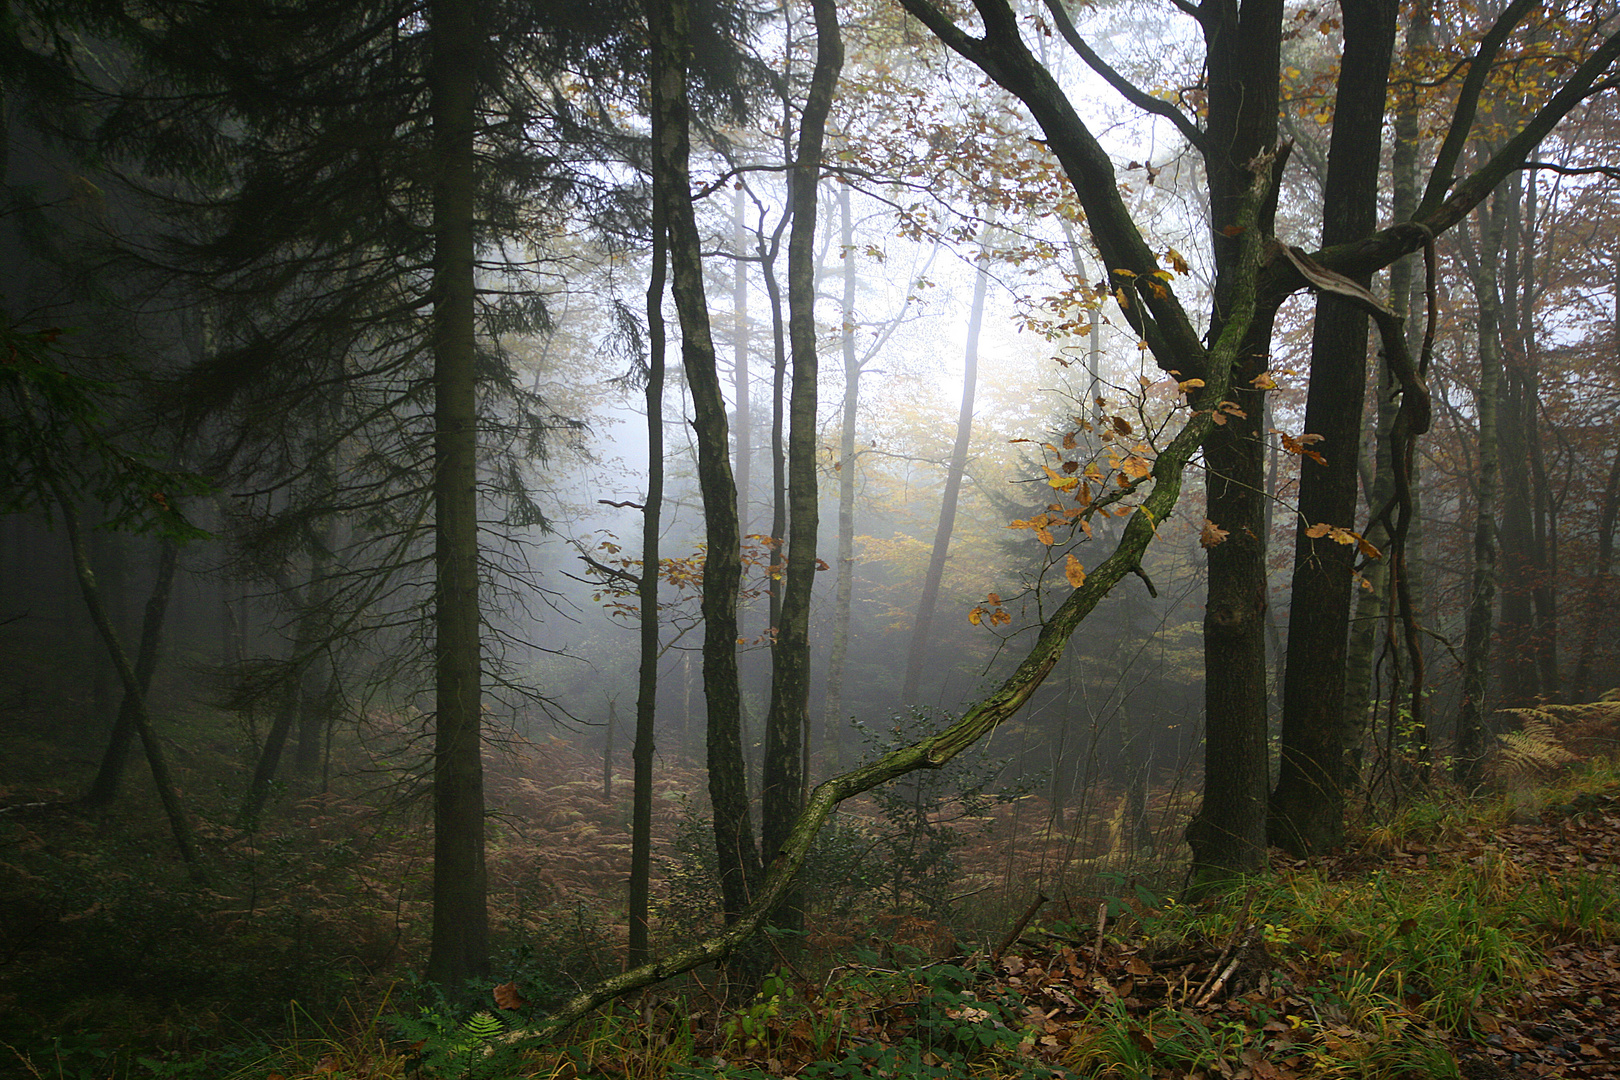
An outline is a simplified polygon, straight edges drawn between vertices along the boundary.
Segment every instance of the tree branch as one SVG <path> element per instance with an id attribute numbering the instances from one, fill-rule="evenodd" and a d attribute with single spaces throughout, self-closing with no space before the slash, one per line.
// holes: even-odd
<path id="1" fill-rule="evenodd" d="M 1513 0 L 1481 40 L 1459 93 L 1458 101 L 1445 139 L 1439 151 L 1424 194 L 1414 217 L 1422 218 L 1433 213 L 1443 200 L 1452 178 L 1452 174 L 1471 130 L 1480 95 L 1494 59 L 1508 36 L 1535 4 L 1537 0 Z"/>
<path id="2" fill-rule="evenodd" d="M 545 1041 L 558 1035 L 599 1006 L 635 990 L 726 957 L 759 929 L 786 895 L 822 825 L 840 802 L 917 769 L 942 767 L 1015 714 L 1043 682 L 1081 622 L 1127 573 L 1133 573 L 1160 523 L 1167 520 L 1179 497 L 1185 468 L 1213 426 L 1212 405 L 1225 398 L 1233 364 L 1256 309 L 1256 287 L 1264 238 L 1255 223 L 1270 180 L 1270 161 L 1255 162 L 1255 178 L 1237 222 L 1245 227 L 1231 316 L 1211 352 L 1207 385 L 1198 392 L 1197 410 L 1155 460 L 1152 472 L 1154 488 L 1128 520 L 1114 552 L 1053 612 L 1028 655 L 998 689 L 973 706 L 947 729 L 817 785 L 768 870 L 761 889 L 728 928 L 660 959 L 608 978 L 568 1000 L 536 1028 L 512 1032 L 508 1042 L 521 1045 Z"/>
<path id="3" fill-rule="evenodd" d="M 1061 0 L 1045 0 L 1045 4 L 1063 38 L 1085 62 L 1127 100 L 1144 111 L 1168 119 L 1191 145 L 1202 153 L 1204 149 L 1204 134 L 1188 116 L 1169 102 L 1153 97 L 1140 89 L 1095 53 L 1079 34 L 1072 20 L 1064 8 Z"/>

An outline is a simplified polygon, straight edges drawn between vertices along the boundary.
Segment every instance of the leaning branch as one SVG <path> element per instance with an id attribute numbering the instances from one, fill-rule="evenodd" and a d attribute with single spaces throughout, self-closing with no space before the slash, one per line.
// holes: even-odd
<path id="1" fill-rule="evenodd" d="M 1128 520 L 1117 547 L 1048 619 L 1031 651 L 999 688 L 969 709 L 960 720 L 942 731 L 816 786 L 767 872 L 762 888 L 728 928 L 659 959 L 611 977 L 568 1000 L 537 1027 L 512 1033 L 509 1040 L 520 1045 L 550 1040 L 600 1006 L 626 994 L 706 964 L 722 960 L 757 931 L 788 892 L 823 824 L 841 802 L 903 775 L 924 768 L 940 768 L 1016 714 L 1045 679 L 1081 622 L 1126 574 L 1135 572 L 1160 523 L 1168 519 L 1180 495 L 1184 470 L 1213 425 L 1214 408 L 1226 397 L 1233 362 L 1253 316 L 1264 237 L 1254 221 L 1269 185 L 1270 160 L 1255 161 L 1255 178 L 1238 221 L 1244 230 L 1232 315 L 1212 350 L 1207 385 L 1198 392 L 1197 410 L 1154 461 L 1152 490 Z"/>

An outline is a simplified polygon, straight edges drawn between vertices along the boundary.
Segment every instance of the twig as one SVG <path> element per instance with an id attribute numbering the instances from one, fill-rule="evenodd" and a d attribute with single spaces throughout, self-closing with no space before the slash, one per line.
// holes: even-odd
<path id="1" fill-rule="evenodd" d="M 1103 942 L 1103 936 L 1107 915 L 1107 901 L 1101 901 L 1098 906 L 1097 936 L 1094 951 L 1094 967 L 1101 967 L 1101 953 Z"/>
<path id="2" fill-rule="evenodd" d="M 1009 932 L 992 953 L 990 958 L 992 965 L 998 962 L 1002 955 L 1018 938 L 1041 906 L 1048 902 L 1048 897 L 1039 892 Z"/>
<path id="3" fill-rule="evenodd" d="M 1259 926 L 1251 926 L 1242 936 L 1230 962 L 1215 980 L 1206 992 L 1194 1002 L 1195 1006 L 1202 1007 L 1210 1001 L 1221 991 L 1240 964 L 1245 954 L 1253 945 L 1259 930 Z"/>

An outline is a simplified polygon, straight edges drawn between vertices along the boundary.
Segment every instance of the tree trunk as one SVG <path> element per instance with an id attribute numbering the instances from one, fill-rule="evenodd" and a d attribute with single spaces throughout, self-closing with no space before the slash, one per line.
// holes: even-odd
<path id="1" fill-rule="evenodd" d="M 1362 748 L 1371 718 L 1374 662 L 1381 631 L 1391 613 L 1392 582 L 1388 533 L 1381 519 L 1372 519 L 1364 536 L 1383 554 L 1364 570 L 1369 587 L 1358 592 L 1347 655 L 1342 748 L 1348 776 L 1359 776 Z M 1416 88 L 1404 90 L 1395 109 L 1391 173 L 1391 218 L 1396 222 L 1409 220 L 1417 207 L 1421 136 Z M 1396 398 L 1397 383 L 1385 357 L 1379 365 L 1373 479 L 1367 490 L 1369 514 L 1378 514 L 1395 494 L 1393 431 L 1398 405 Z M 1414 288 L 1416 256 L 1407 256 L 1390 265 L 1388 279 L 1391 308 L 1405 315 L 1407 341 L 1418 340 L 1421 293 Z M 1422 0 L 1408 23 L 1406 55 L 1417 56 L 1432 39 L 1432 4 Z M 1408 529 L 1408 550 L 1415 550 L 1415 539 Z M 1411 495 L 1416 501 L 1416 484 Z"/>
<path id="2" fill-rule="evenodd" d="M 1323 437 L 1314 447 L 1323 460 L 1306 457 L 1302 463 L 1283 704 L 1279 777 L 1271 800 L 1268 839 L 1296 856 L 1327 850 L 1343 843 L 1345 794 L 1355 780 L 1346 767 L 1344 720 L 1345 667 L 1356 545 L 1344 545 L 1329 536 L 1312 537 L 1308 530 L 1319 523 L 1353 531 L 1358 500 L 1357 477 L 1367 360 L 1368 315 L 1343 297 L 1318 295 L 1304 430 Z M 1396 0 L 1343 0 L 1344 42 L 1324 193 L 1323 246 L 1346 243 L 1371 235 L 1376 221 L 1384 109 L 1398 13 Z M 1372 282 L 1369 272 L 1354 279 L 1364 288 Z"/>
<path id="3" fill-rule="evenodd" d="M 1516 200 L 1515 175 L 1498 190 L 1480 231 L 1477 253 L 1469 261 L 1469 274 L 1477 303 L 1480 376 L 1475 398 L 1478 430 L 1478 476 L 1475 488 L 1476 514 L 1473 549 L 1474 557 L 1464 640 L 1462 700 L 1459 708 L 1454 753 L 1454 772 L 1458 783 L 1470 789 L 1478 785 L 1490 735 L 1486 699 L 1488 690 L 1497 566 L 1497 514 L 1499 463 L 1497 418 L 1499 383 L 1502 365 L 1500 327 L 1501 309 L 1497 265 L 1509 200 Z"/>
<path id="4" fill-rule="evenodd" d="M 981 230 L 979 258 L 967 328 L 962 395 L 956 431 L 947 471 L 939 516 L 929 564 L 919 599 L 901 696 L 903 704 L 914 704 L 918 699 L 923 668 L 933 652 L 931 630 L 954 526 L 971 437 L 978 364 L 978 352 L 988 281 L 987 263 L 990 257 L 990 240 L 995 227 L 993 216 Z"/>
<path id="5" fill-rule="evenodd" d="M 125 699 L 131 703 L 135 730 L 139 736 L 178 851 L 194 884 L 205 884 L 206 880 L 187 819 L 149 716 L 146 700 L 139 677 L 124 648 L 99 590 L 77 513 L 67 494 L 53 477 L 49 482 L 58 505 L 69 541 L 76 578 L 94 626 L 107 650 L 124 688 Z"/>
<path id="6" fill-rule="evenodd" d="M 1522 184 L 1514 184 L 1514 200 L 1502 233 L 1503 263 L 1496 289 L 1501 305 L 1497 329 L 1502 364 L 1497 419 L 1497 439 L 1501 489 L 1498 510 L 1498 604 L 1497 640 L 1500 647 L 1501 705 L 1508 708 L 1533 705 L 1540 693 L 1533 591 L 1537 581 L 1529 443 L 1530 412 L 1536 406 L 1528 388 L 1525 341 L 1519 330 L 1519 297 L 1533 285 L 1527 280 L 1526 243 L 1533 224 L 1523 218 Z"/>
<path id="7" fill-rule="evenodd" d="M 797 160 L 789 175 L 793 221 L 788 256 L 789 314 L 793 373 L 788 461 L 790 523 L 782 607 L 772 650 L 773 668 L 771 702 L 767 720 L 762 789 L 762 861 L 769 864 L 785 841 L 803 803 L 806 764 L 801 755 L 808 711 L 810 664 L 809 625 L 811 595 L 817 566 L 818 500 L 816 471 L 818 358 L 816 337 L 814 244 L 826 120 L 843 55 L 833 0 L 812 0 L 818 39 L 817 58 L 801 121 Z M 791 902 L 778 916 L 779 924 L 801 930 L 802 915 Z"/>
<path id="8" fill-rule="evenodd" d="M 1229 535 L 1208 552 L 1209 581 L 1204 624 L 1205 668 L 1205 764 L 1203 801 L 1186 834 L 1192 850 L 1194 891 L 1261 869 L 1266 862 L 1266 802 L 1269 785 L 1265 628 L 1267 587 L 1264 488 L 1263 394 L 1251 381 L 1267 369 L 1275 305 L 1258 310 L 1235 359 L 1228 396 L 1243 412 L 1212 428 L 1206 442 L 1208 518 Z M 1242 280 L 1239 253 L 1244 237 L 1226 233 L 1252 180 L 1247 163 L 1276 146 L 1279 105 L 1278 77 L 1283 4 L 1278 0 L 1223 0 L 1200 8 L 1208 60 L 1209 106 L 1204 158 L 1210 186 L 1212 243 L 1217 267 L 1212 334 L 1219 335 L 1232 309 L 1231 296 Z M 1269 234 L 1274 198 L 1258 224 Z"/>
<path id="9" fill-rule="evenodd" d="M 700 488 L 703 496 L 707 550 L 701 611 L 704 619 L 703 675 L 708 714 L 707 737 L 710 793 L 721 880 L 722 906 L 729 924 L 746 908 L 762 871 L 753 837 L 742 751 L 736 648 L 736 613 L 741 567 L 735 491 L 729 459 L 729 437 L 725 403 L 720 387 L 702 277 L 701 240 L 690 199 L 688 114 L 686 75 L 690 46 L 690 10 L 685 0 L 648 0 L 652 69 L 654 182 L 665 194 L 674 295 L 681 322 L 683 361 L 693 400 Z"/>
<path id="10" fill-rule="evenodd" d="M 432 186 L 434 232 L 432 333 L 434 401 L 434 447 L 436 691 L 433 783 L 434 825 L 433 922 L 427 973 L 432 981 L 454 987 L 489 971 L 482 750 L 480 614 L 478 552 L 475 338 L 475 82 L 479 53 L 474 0 L 430 0 L 426 10 L 432 50 L 429 73 L 434 168 Z"/>
<path id="11" fill-rule="evenodd" d="M 86 806 L 104 808 L 112 805 L 115 800 L 127 762 L 130 745 L 136 732 L 136 719 L 139 703 L 146 700 L 156 668 L 163 626 L 178 562 L 178 547 L 173 541 L 162 540 L 159 547 L 155 582 L 145 607 L 141 636 L 134 667 L 137 695 L 125 690 L 114 726 L 94 780 L 83 801 Z"/>
<path id="12" fill-rule="evenodd" d="M 844 262 L 841 308 L 841 339 L 844 379 L 837 471 L 839 488 L 837 574 L 832 633 L 823 708 L 823 753 L 827 771 L 838 772 L 844 724 L 843 689 L 852 621 L 855 515 L 856 430 L 861 370 L 855 346 L 855 298 L 857 281 L 850 185 L 839 184 L 840 239 Z"/>
<path id="13" fill-rule="evenodd" d="M 649 365 L 645 395 L 648 441 L 648 487 L 643 513 L 642 574 L 638 589 L 640 621 L 638 688 L 635 735 L 633 750 L 632 848 L 630 873 L 628 966 L 633 968 L 648 961 L 649 953 L 652 787 L 659 654 L 659 541 L 664 484 L 663 402 L 667 337 L 662 306 L 667 274 L 667 191 L 660 188 L 655 197 L 653 220 L 653 260 L 647 295 L 649 339 Z M 739 424 L 739 464 L 745 460 L 746 431 Z M 746 345 L 739 352 L 739 365 L 746 365 Z M 739 390 L 746 391 L 746 374 L 739 376 Z M 739 507 L 746 502 L 745 494 L 739 498 Z M 747 406 L 739 404 L 739 416 Z"/>

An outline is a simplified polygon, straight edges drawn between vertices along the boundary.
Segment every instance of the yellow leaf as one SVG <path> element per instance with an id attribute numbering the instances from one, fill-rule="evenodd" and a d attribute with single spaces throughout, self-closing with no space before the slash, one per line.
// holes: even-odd
<path id="1" fill-rule="evenodd" d="M 1275 390 L 1278 386 L 1269 372 L 1263 372 L 1250 380 L 1251 384 L 1255 389 L 1262 390 Z"/>
<path id="2" fill-rule="evenodd" d="M 985 609 L 981 607 L 975 607 L 969 613 L 968 618 L 971 624 L 976 626 L 981 624 Z"/>
<path id="3" fill-rule="evenodd" d="M 1011 623 L 1011 616 L 1003 609 L 998 608 L 991 616 L 992 625 L 1003 625 Z"/>
<path id="4" fill-rule="evenodd" d="M 1193 378 L 1178 383 L 1178 389 L 1184 393 L 1192 389 L 1200 388 L 1206 385 L 1205 381 L 1201 379 Z"/>
<path id="5" fill-rule="evenodd" d="M 1037 538 L 1046 546 L 1051 546 L 1055 541 L 1053 535 L 1044 525 L 1035 530 Z"/>
<path id="6" fill-rule="evenodd" d="M 1184 257 L 1174 248 L 1170 248 L 1167 252 L 1167 259 L 1170 263 L 1173 270 L 1178 274 L 1187 274 L 1190 268 Z"/>
<path id="7" fill-rule="evenodd" d="M 1083 567 L 1075 558 L 1072 552 L 1066 555 L 1065 576 L 1071 587 L 1078 589 L 1083 585 L 1086 579 L 1086 573 Z"/>
<path id="8" fill-rule="evenodd" d="M 1134 455 L 1125 459 L 1120 468 L 1125 474 L 1133 479 L 1139 479 L 1150 475 L 1153 467 L 1151 462 L 1142 457 Z"/>

